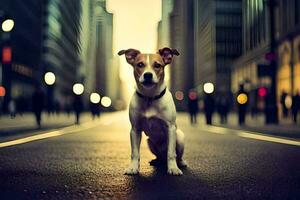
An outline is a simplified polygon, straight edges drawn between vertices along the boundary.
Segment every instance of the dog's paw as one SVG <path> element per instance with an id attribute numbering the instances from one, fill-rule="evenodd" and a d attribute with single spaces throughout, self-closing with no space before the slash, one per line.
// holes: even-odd
<path id="1" fill-rule="evenodd" d="M 178 167 L 181 168 L 187 168 L 188 166 L 187 162 L 183 160 L 181 160 L 177 162 Z"/>
<path id="2" fill-rule="evenodd" d="M 130 166 L 125 170 L 124 174 L 127 175 L 135 175 L 139 173 L 139 168 L 137 167 Z"/>
<path id="3" fill-rule="evenodd" d="M 168 169 L 168 174 L 171 175 L 179 176 L 183 175 L 183 172 L 177 167 L 173 167 Z"/>

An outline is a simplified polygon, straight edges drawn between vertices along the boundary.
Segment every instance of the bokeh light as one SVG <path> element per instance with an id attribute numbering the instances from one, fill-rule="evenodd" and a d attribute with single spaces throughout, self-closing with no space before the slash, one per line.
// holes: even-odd
<path id="1" fill-rule="evenodd" d="M 77 83 L 73 85 L 73 92 L 77 95 L 81 95 L 84 91 L 84 87 L 81 83 Z"/>
<path id="2" fill-rule="evenodd" d="M 197 99 L 197 93 L 194 91 L 190 91 L 188 96 L 190 100 L 194 100 Z"/>
<path id="3" fill-rule="evenodd" d="M 182 101 L 184 98 L 184 93 L 181 91 L 176 91 L 175 93 L 175 97 L 178 101 Z"/>
<path id="4" fill-rule="evenodd" d="M 289 109 L 292 107 L 292 97 L 289 95 L 287 95 L 285 99 L 285 103 L 284 101 L 286 107 Z"/>
<path id="5" fill-rule="evenodd" d="M 5 19 L 7 20 L 3 21 L 2 26 L 2 30 L 5 32 L 9 32 L 13 29 L 14 25 L 14 20 L 10 19 Z"/>
<path id="6" fill-rule="evenodd" d="M 47 72 L 46 74 L 45 72 L 44 80 L 47 85 L 53 85 L 55 82 L 56 78 L 54 73 L 52 72 Z"/>
<path id="7" fill-rule="evenodd" d="M 237 98 L 237 102 L 242 105 L 247 103 L 248 100 L 248 96 L 244 93 L 242 93 L 238 95 Z"/>
<path id="8" fill-rule="evenodd" d="M 90 97 L 90 101 L 95 104 L 99 103 L 100 101 L 100 95 L 97 93 L 91 93 Z"/>
<path id="9" fill-rule="evenodd" d="M 112 103 L 110 98 L 106 96 L 104 96 L 101 100 L 101 105 L 105 107 L 107 107 L 111 106 L 111 102 Z"/>
<path id="10" fill-rule="evenodd" d="M 4 87 L 2 86 L 0 86 L 0 97 L 4 97 L 6 93 L 6 91 Z"/>
<path id="11" fill-rule="evenodd" d="M 214 92 L 214 87 L 213 83 L 207 82 L 209 83 L 205 83 L 203 87 L 205 93 L 210 94 Z"/>
<path id="12" fill-rule="evenodd" d="M 258 95 L 261 97 L 265 97 L 267 93 L 267 89 L 264 87 L 262 87 L 258 89 Z"/>

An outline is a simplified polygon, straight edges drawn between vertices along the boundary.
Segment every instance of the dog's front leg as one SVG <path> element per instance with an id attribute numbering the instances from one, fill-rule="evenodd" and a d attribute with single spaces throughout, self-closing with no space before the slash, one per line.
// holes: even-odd
<path id="1" fill-rule="evenodd" d="M 126 176 L 127 175 L 131 175 L 138 174 L 139 170 L 140 154 L 141 133 L 142 132 L 135 130 L 133 127 L 130 132 L 131 150 L 131 162 L 129 166 L 125 171 Z"/>
<path id="2" fill-rule="evenodd" d="M 178 168 L 176 160 L 176 126 L 173 124 L 169 124 L 168 127 L 168 149 L 167 156 L 168 174 L 173 175 L 181 175 L 183 174 L 181 170 Z"/>

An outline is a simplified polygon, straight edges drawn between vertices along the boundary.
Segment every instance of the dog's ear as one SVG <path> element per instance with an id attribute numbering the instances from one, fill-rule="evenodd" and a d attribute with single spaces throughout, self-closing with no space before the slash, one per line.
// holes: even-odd
<path id="1" fill-rule="evenodd" d="M 166 47 L 165 48 L 159 49 L 158 53 L 159 53 L 163 60 L 165 64 L 166 65 L 171 63 L 174 55 L 178 56 L 179 55 L 180 55 L 178 51 L 175 49 L 173 49 Z"/>
<path id="2" fill-rule="evenodd" d="M 139 50 L 133 49 L 128 49 L 126 50 L 122 50 L 118 52 L 119 57 L 120 56 L 124 54 L 125 54 L 126 59 L 129 64 L 133 65 L 134 62 L 136 57 L 141 53 Z"/>

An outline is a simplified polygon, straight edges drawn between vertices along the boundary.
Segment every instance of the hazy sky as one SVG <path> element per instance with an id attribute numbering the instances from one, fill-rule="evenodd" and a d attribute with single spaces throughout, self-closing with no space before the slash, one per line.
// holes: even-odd
<path id="1" fill-rule="evenodd" d="M 114 56 L 120 50 L 131 48 L 137 49 L 145 53 L 155 53 L 157 49 L 156 50 L 157 36 L 157 27 L 158 23 L 161 18 L 161 0 L 107 0 L 107 7 L 108 11 L 114 14 Z M 122 93 L 127 101 L 129 100 L 131 96 L 134 91 L 135 86 L 132 68 L 126 62 L 123 55 L 120 60 L 120 78 L 122 82 L 121 87 Z"/>
<path id="2" fill-rule="evenodd" d="M 120 49 L 135 48 L 140 50 L 143 52 L 152 52 L 156 51 L 157 29 L 157 24 L 161 18 L 161 0 L 108 0 L 107 2 L 108 10 L 114 14 L 114 53 L 118 52 Z"/>

